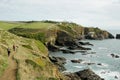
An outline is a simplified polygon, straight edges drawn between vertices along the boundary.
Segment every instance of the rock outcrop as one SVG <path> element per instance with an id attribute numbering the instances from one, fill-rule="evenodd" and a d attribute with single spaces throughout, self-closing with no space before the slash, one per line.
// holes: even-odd
<path id="1" fill-rule="evenodd" d="M 80 42 L 79 44 L 75 42 L 82 39 L 95 39 L 93 40 L 103 39 L 114 38 L 114 36 L 108 32 L 100 29 L 98 28 L 89 27 L 89 28 L 81 26 L 82 25 L 78 25 L 74 23 L 64 22 L 54 22 L 56 23 L 50 21 L 38 22 L 32 21 L 34 22 L 26 23 L 26 25 L 24 25 L 12 28 L 13 29 L 9 29 L 10 32 L 15 34 L 21 36 L 29 38 L 33 38 L 37 40 L 39 40 L 45 44 L 51 52 L 52 51 L 59 51 L 59 47 L 56 46 L 66 46 L 70 48 L 68 49 L 74 49 L 85 50 L 89 50 L 91 49 L 82 47 L 82 45 L 91 45 L 93 44 L 88 43 L 84 43 Z M 38 24 L 36 25 L 38 26 L 42 24 L 48 28 L 46 28 L 42 27 L 42 26 L 36 28 L 34 28 L 34 24 Z M 51 25 L 51 26 L 48 26 L 48 24 Z M 30 24 L 31 28 L 29 26 Z M 52 25 L 54 27 L 51 27 Z M 80 43 L 81 45 L 79 45 Z"/>
<path id="2" fill-rule="evenodd" d="M 86 39 L 100 40 L 103 39 L 109 39 L 107 38 L 113 39 L 114 37 L 112 34 L 106 31 L 102 30 L 98 28 L 94 28 L 92 27 L 90 28 L 84 28 L 84 34 Z"/>
<path id="3" fill-rule="evenodd" d="M 105 80 L 101 78 L 97 75 L 91 70 L 90 69 L 86 69 L 82 71 L 80 71 L 73 73 L 66 74 L 67 80 Z"/>
<path id="4" fill-rule="evenodd" d="M 81 63 L 83 61 L 80 59 L 76 60 L 71 60 L 72 63 Z"/>
<path id="5" fill-rule="evenodd" d="M 67 69 L 64 67 L 65 62 L 66 64 L 66 59 L 63 57 L 59 57 L 49 56 L 49 59 L 58 67 L 59 71 L 63 71 Z"/>
<path id="6" fill-rule="evenodd" d="M 116 34 L 116 39 L 120 39 L 120 34 Z"/>
<path id="7" fill-rule="evenodd" d="M 84 45 L 93 45 L 89 43 L 85 43 L 79 42 L 81 43 L 76 43 L 76 41 L 83 39 L 95 39 L 93 40 L 103 39 L 114 38 L 114 36 L 108 32 L 100 29 L 91 27 L 92 28 L 87 28 L 80 25 L 74 24 L 76 23 L 62 22 L 44 21 L 30 21 L 26 22 L 21 22 L 17 23 L 17 27 L 15 26 L 8 29 L 6 29 L 10 32 L 16 34 L 9 38 L 9 36 L 8 36 L 4 39 L 4 38 L 6 35 L 3 36 L 1 40 L 3 42 L 2 44 L 9 46 L 9 44 L 5 42 L 8 42 L 13 43 L 12 41 L 16 41 L 16 43 L 18 43 L 20 47 L 19 48 L 18 54 L 15 55 L 14 58 L 17 61 L 19 69 L 18 68 L 17 74 L 17 78 L 19 78 L 19 80 L 58 80 L 62 80 L 65 78 L 59 73 L 58 68 L 61 71 L 65 70 L 64 65 L 66 60 L 64 58 L 56 57 L 48 57 L 48 51 L 60 51 L 60 46 L 64 46 L 68 48 L 70 50 L 63 50 L 64 53 L 75 53 L 70 51 L 72 49 L 77 50 L 75 49 L 82 50 L 91 50 L 91 48 L 86 48 L 81 46 Z M 67 74 L 66 77 L 69 78 L 64 80 L 103 80 L 91 70 L 87 69 L 88 70 L 85 70 L 73 73 Z M 17 37 L 15 35 L 20 36 L 24 37 L 26 38 L 22 38 L 20 37 L 15 40 L 13 40 Z M 2 52 L 4 48 L 3 47 L 2 49 L 0 44 L 0 49 Z M 81 62 L 79 61 L 71 60 L 73 61 L 71 62 Z M 30 39 L 25 39 L 27 38 L 32 38 Z M 5 40 L 6 38 L 8 40 L 6 41 Z M 16 23 L 12 23 L 10 24 L 14 24 Z M 57 65 L 58 69 L 56 68 Z M 47 48 L 45 47 L 46 45 L 47 47 Z M 1 35 L 0 37 L 1 39 Z"/>

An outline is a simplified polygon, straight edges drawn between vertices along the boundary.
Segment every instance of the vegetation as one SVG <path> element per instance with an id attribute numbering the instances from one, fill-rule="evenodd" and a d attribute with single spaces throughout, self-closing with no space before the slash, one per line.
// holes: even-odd
<path id="1" fill-rule="evenodd" d="M 17 69 L 16 73 L 17 72 L 16 76 L 17 80 L 34 80 L 38 78 L 38 77 L 43 78 L 41 77 L 45 78 L 42 80 L 49 80 L 50 77 L 57 78 L 62 74 L 58 73 L 59 74 L 58 76 L 54 75 L 54 70 L 56 69 L 57 71 L 57 68 L 52 64 L 48 58 L 48 51 L 47 49 L 42 42 L 34 40 L 35 39 L 28 39 L 20 37 L 17 36 L 6 31 L 2 30 L 0 30 L 0 52 L 1 50 L 0 55 L 0 75 L 1 77 L 8 65 L 8 58 L 6 49 L 9 47 L 11 48 L 11 52 L 13 53 L 13 52 L 12 48 L 13 44 L 17 45 L 18 47 L 16 51 L 16 53 L 14 53 L 13 59 L 16 61 L 17 65 Z"/>
<path id="2" fill-rule="evenodd" d="M 108 32 L 101 30 L 98 28 L 87 28 L 80 25 L 74 23 L 64 22 L 48 21 L 48 20 L 46 21 L 28 21 L 14 22 L 10 22 L 0 21 L 0 76 L 2 75 L 9 64 L 8 63 L 8 58 L 6 50 L 8 47 L 12 49 L 11 50 L 13 53 L 12 46 L 13 48 L 13 44 L 17 45 L 18 47 L 13 57 L 14 59 L 17 63 L 17 72 L 16 76 L 17 80 L 60 80 L 60 78 L 63 79 L 63 77 L 59 72 L 55 65 L 52 64 L 48 57 L 48 50 L 46 47 L 48 43 L 55 45 L 55 43 L 59 36 L 60 41 L 61 40 L 69 40 L 79 38 L 84 35 L 86 35 L 90 32 L 94 32 L 96 36 L 99 35 L 103 34 L 107 39 L 108 35 Z M 9 33 L 10 32 L 12 33 Z M 23 37 L 20 37 L 21 36 Z M 24 37 L 26 38 L 23 38 Z"/>
<path id="3" fill-rule="evenodd" d="M 0 22 L 0 29 L 8 30 L 12 28 L 24 25 L 24 23 L 17 22 L 13 22 L 7 21 L 9 22 L 1 21 Z"/>

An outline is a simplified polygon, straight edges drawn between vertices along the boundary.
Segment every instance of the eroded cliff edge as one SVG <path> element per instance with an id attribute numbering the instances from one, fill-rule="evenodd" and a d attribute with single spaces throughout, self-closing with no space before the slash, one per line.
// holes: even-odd
<path id="1" fill-rule="evenodd" d="M 90 50 L 89 48 L 85 48 L 80 45 L 77 44 L 76 41 L 84 39 L 90 39 L 95 40 L 95 39 L 99 40 L 104 39 L 114 38 L 113 35 L 106 31 L 96 28 L 91 27 L 91 28 L 84 27 L 80 25 L 74 23 L 64 22 L 45 21 L 29 21 L 27 22 L 1 22 L 2 24 L 1 28 L 8 30 L 8 31 L 12 33 L 5 32 L 7 31 L 2 30 L 6 37 L 5 39 L 3 38 L 5 41 L 6 42 L 12 41 L 9 43 L 11 44 L 6 44 L 5 43 L 6 47 L 3 51 L 7 49 L 6 48 L 13 45 L 14 43 L 19 45 L 18 51 L 14 56 L 13 58 L 15 59 L 18 65 L 17 74 L 16 78 L 18 79 L 16 80 L 34 80 L 32 79 L 41 80 L 66 80 L 64 76 L 59 72 L 57 67 L 53 64 L 48 55 L 48 51 L 49 50 L 52 51 L 59 51 L 61 46 L 65 46 L 69 48 L 67 49 L 75 49 L 86 50 Z M 76 74 L 77 72 L 73 74 L 68 74 L 71 75 L 76 75 L 71 78 L 67 75 L 67 79 L 70 80 L 70 79 L 72 80 L 77 76 L 77 79 L 83 80 L 82 79 L 82 78 L 77 75 Z M 101 80 L 101 78 L 97 75 L 95 75 L 95 76 Z M 7 61 L 7 55 L 5 55 L 6 59 Z M 7 52 L 3 52 L 4 55 Z M 25 39 L 27 38 L 32 38 L 30 39 Z M 88 76 L 84 78 L 87 79 Z M 3 67 L 3 71 L 5 70 Z M 93 71 L 87 70 L 91 72 Z M 8 36 L 12 35 L 11 37 Z M 16 35 L 13 35 L 14 33 Z M 3 57 L 5 56 L 3 55 L 2 55 Z M 85 72 L 84 76 L 86 74 Z M 21 36 L 23 37 L 18 37 Z M 21 38 L 24 37 L 26 38 Z M 2 47 L 1 50 L 3 49 Z M 84 44 L 83 42 L 82 44 Z M 48 49 L 47 51 L 47 47 Z M 97 80 L 96 78 L 95 80 Z M 7 40 L 9 41 L 6 41 Z"/>

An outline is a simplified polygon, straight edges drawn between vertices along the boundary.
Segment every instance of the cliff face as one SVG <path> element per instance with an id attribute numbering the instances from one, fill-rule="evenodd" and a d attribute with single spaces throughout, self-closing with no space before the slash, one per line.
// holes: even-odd
<path id="1" fill-rule="evenodd" d="M 13 33 L 24 37 L 33 38 L 41 41 L 45 44 L 47 45 L 48 43 L 54 45 L 54 44 L 65 45 L 63 44 L 67 41 L 72 41 L 76 39 L 96 39 L 94 40 L 101 39 L 105 39 L 114 38 L 114 36 L 108 32 L 100 29 L 98 28 L 89 27 L 88 29 L 88 27 L 84 27 L 80 25 L 74 24 L 76 23 L 60 22 L 54 22 L 56 23 L 50 22 L 33 22 L 29 23 L 26 23 L 26 25 L 13 28 L 9 30 L 9 31 Z M 36 26 L 37 24 L 37 28 Z"/>
<path id="2" fill-rule="evenodd" d="M 17 80 L 64 80 L 64 78 L 59 72 L 55 65 L 49 60 L 47 48 L 49 49 L 50 50 L 57 50 L 59 49 L 58 46 L 71 46 L 68 48 L 76 48 L 76 44 L 75 42 L 76 40 L 87 39 L 104 39 L 113 38 L 113 37 L 109 32 L 102 30 L 101 30 L 98 28 L 87 28 L 80 25 L 74 24 L 76 23 L 60 22 L 43 21 L 39 22 L 34 21 L 30 22 L 15 22 L 9 23 L 11 22 L 5 24 L 1 23 L 3 26 L 0 25 L 0 28 L 5 29 L 3 30 L 0 30 L 0 53 L 0 76 L 4 75 L 5 69 L 6 71 L 8 66 L 8 69 L 10 65 L 8 61 L 7 48 L 10 47 L 11 49 L 11 53 L 13 54 L 12 59 L 10 57 L 10 60 L 15 61 L 16 67 L 16 71 L 14 71 L 18 74 L 16 76 Z M 13 43 L 14 44 L 18 46 L 16 52 L 12 50 Z M 88 48 L 84 48 L 80 46 L 77 46 L 77 48 L 86 50 Z M 8 30 L 10 32 L 4 31 L 4 30 Z M 31 38 L 32 39 L 25 39 L 27 38 Z M 22 37 L 26 37 L 26 38 L 22 38 Z M 44 47 L 47 46 L 47 47 L 48 48 Z"/>
<path id="3" fill-rule="evenodd" d="M 46 47 L 39 41 L 31 39 L 27 39 L 25 38 L 19 37 L 10 33 L 6 31 L 0 30 L 0 80 L 4 79 L 5 80 L 9 80 L 9 76 L 11 77 L 15 77 L 16 78 L 15 80 L 58 80 L 62 78 L 63 79 L 62 75 L 59 72 L 55 65 L 52 63 L 51 62 L 48 57 L 48 51 Z M 10 50 L 10 55 L 9 57 L 7 51 L 8 47 Z M 14 45 L 16 46 L 16 50 L 14 52 L 13 48 L 13 44 Z M 10 71 L 10 73 L 10 74 L 8 74 L 7 72 Z M 15 69 L 12 68 L 15 67 Z M 14 74 L 12 75 L 10 75 L 11 74 Z M 5 76 L 6 74 L 6 78 Z M 15 79 L 11 79 L 13 80 Z"/>
<path id="4" fill-rule="evenodd" d="M 84 34 L 86 39 L 95 39 L 93 40 L 100 39 L 110 39 L 114 38 L 114 36 L 108 32 L 104 30 L 98 29 L 100 28 L 96 28 L 90 27 L 92 28 L 84 28 Z"/>

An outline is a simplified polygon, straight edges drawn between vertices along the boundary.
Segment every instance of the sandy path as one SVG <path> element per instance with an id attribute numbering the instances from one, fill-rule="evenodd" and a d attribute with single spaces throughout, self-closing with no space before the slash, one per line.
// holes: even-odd
<path id="1" fill-rule="evenodd" d="M 11 53 L 9 57 L 8 58 L 8 62 L 9 62 L 8 66 L 1 77 L 0 80 L 16 80 L 16 77 L 17 65 L 16 61 L 13 59 L 14 53 Z"/>

